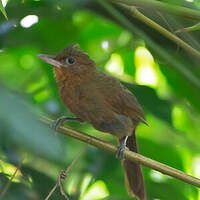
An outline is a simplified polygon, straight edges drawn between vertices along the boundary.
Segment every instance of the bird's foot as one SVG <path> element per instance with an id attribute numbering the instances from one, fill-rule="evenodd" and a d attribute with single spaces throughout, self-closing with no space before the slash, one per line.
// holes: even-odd
<path id="1" fill-rule="evenodd" d="M 53 130 L 57 131 L 60 126 L 64 125 L 65 122 L 69 120 L 70 121 L 81 121 L 81 119 L 79 118 L 69 117 L 63 116 L 61 117 L 60 117 L 51 124 L 50 126 Z"/>
<path id="2" fill-rule="evenodd" d="M 124 158 L 124 151 L 129 148 L 126 147 L 126 141 L 127 143 L 128 136 L 126 136 L 118 148 L 116 152 L 116 158 L 120 159 L 121 160 L 125 159 Z"/>
<path id="3" fill-rule="evenodd" d="M 125 159 L 124 158 L 124 151 L 129 149 L 126 147 L 127 146 L 123 144 L 119 146 L 116 152 L 116 158 L 120 159 L 121 160 Z"/>

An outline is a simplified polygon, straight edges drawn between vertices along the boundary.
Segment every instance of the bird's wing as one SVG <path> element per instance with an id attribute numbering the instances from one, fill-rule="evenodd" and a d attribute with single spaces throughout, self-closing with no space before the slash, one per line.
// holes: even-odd
<path id="1" fill-rule="evenodd" d="M 101 72 L 98 72 L 102 74 L 97 76 L 102 80 L 98 81 L 96 86 L 101 94 L 104 96 L 104 100 L 107 102 L 114 112 L 127 116 L 134 120 L 143 122 L 143 123 L 147 124 L 141 107 L 133 93 L 132 93 L 125 87 L 116 79 L 105 74 Z M 101 84 L 97 84 L 99 83 L 101 83 Z"/>

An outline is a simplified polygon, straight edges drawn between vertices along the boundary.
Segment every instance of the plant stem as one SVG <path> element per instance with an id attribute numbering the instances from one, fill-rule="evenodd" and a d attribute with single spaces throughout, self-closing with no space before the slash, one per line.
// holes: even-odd
<path id="1" fill-rule="evenodd" d="M 113 17 L 114 18 L 128 30 L 132 33 L 138 35 L 136 36 L 140 36 L 145 42 L 147 44 L 154 50 L 159 57 L 165 60 L 168 65 L 168 66 L 173 67 L 176 72 L 177 72 L 183 77 L 197 89 L 200 90 L 200 82 L 198 78 L 188 69 L 173 55 L 169 54 L 167 50 L 164 48 L 151 39 L 146 33 L 138 28 L 132 23 L 122 14 L 119 11 L 106 1 L 100 0 L 96 0 L 106 11 L 110 13 Z"/>
<path id="2" fill-rule="evenodd" d="M 12 183 L 12 181 L 15 177 L 21 166 L 23 161 L 23 158 L 19 163 L 13 174 L 10 179 L 9 179 L 7 183 L 3 189 L 0 194 L 0 199 L 4 199 L 3 198 L 7 192 L 9 188 Z"/>
<path id="3" fill-rule="evenodd" d="M 135 162 L 139 163 L 162 173 L 170 176 L 197 187 L 200 187 L 200 179 L 194 177 L 184 173 L 184 172 L 168 166 L 159 162 L 146 157 L 134 152 L 127 150 L 126 149 L 124 153 L 125 159 Z M 67 135 L 83 142 L 94 146 L 105 151 L 112 153 L 116 153 L 117 149 L 117 147 L 112 144 L 109 143 L 101 140 L 97 138 L 81 132 L 62 126 L 58 129 L 58 132 Z M 42 116 L 41 121 L 49 125 L 54 122 L 50 119 Z"/>
<path id="4" fill-rule="evenodd" d="M 164 3 L 160 1 L 152 0 L 108 0 L 114 3 L 122 3 L 131 6 L 143 7 L 144 8 L 153 9 L 151 8 L 156 9 L 162 11 L 163 11 L 176 15 L 189 18 L 191 19 L 200 20 L 200 13 L 199 11 L 184 7 L 181 6 L 171 5 L 167 3 Z"/>
<path id="5" fill-rule="evenodd" d="M 145 16 L 139 11 L 135 7 L 131 6 L 128 6 L 124 4 L 118 3 L 117 5 L 130 11 L 133 17 L 134 17 L 141 21 L 150 27 L 154 29 L 160 33 L 167 38 L 176 43 L 176 44 L 184 49 L 194 56 L 198 58 L 200 61 L 200 52 L 195 49 L 188 44 L 172 33 L 155 22 L 149 18 Z"/>

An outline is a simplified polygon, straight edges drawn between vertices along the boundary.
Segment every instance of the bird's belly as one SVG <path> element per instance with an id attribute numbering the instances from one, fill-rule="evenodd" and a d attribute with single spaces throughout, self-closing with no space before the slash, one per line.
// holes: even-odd
<path id="1" fill-rule="evenodd" d="M 131 119 L 123 115 L 116 114 L 115 118 L 114 118 L 110 120 L 106 120 L 102 121 L 98 124 L 94 126 L 97 130 L 101 130 L 100 131 L 109 133 L 119 138 L 123 138 L 124 136 L 128 136 L 132 135 L 134 128 L 134 127 L 133 123 Z"/>

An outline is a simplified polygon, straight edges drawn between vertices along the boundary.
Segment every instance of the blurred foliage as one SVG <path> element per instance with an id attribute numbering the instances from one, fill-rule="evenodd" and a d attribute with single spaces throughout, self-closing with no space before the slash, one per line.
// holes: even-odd
<path id="1" fill-rule="evenodd" d="M 0 1 L 0 10 L 6 19 L 7 19 L 7 15 L 3 5 L 2 1 Z"/>
<path id="2" fill-rule="evenodd" d="M 87 52 L 96 62 L 99 69 L 120 79 L 125 86 L 136 95 L 144 110 L 149 127 L 142 124 L 137 128 L 137 136 L 141 154 L 169 165 L 192 175 L 200 177 L 200 125 L 200 95 L 199 88 L 200 78 L 199 61 L 154 30 L 134 19 L 125 11 L 104 1 L 74 0 L 76 1 L 64 0 L 57 1 L 49 0 L 25 0 L 21 1 L 9 0 L 4 2 L 8 18 L 8 22 L 2 14 L 0 18 L 0 155 L 0 194 L 20 162 L 22 162 L 22 166 L 16 176 L 3 199 L 9 200 L 44 199 L 56 182 L 60 170 L 67 167 L 80 150 L 84 144 L 69 137 L 56 134 L 38 120 L 42 114 L 54 119 L 62 115 L 72 115 L 62 103 L 59 97 L 51 66 L 40 61 L 36 55 L 40 53 L 55 54 L 71 42 L 78 42 L 83 50 Z M 65 190 L 71 199 L 86 200 L 91 199 L 125 200 L 132 199 L 127 195 L 124 185 L 123 171 L 120 162 L 112 155 L 89 146 L 86 151 L 73 168 L 64 185 Z M 143 167 L 144 175 L 148 195 L 148 199 L 179 200 L 195 200 L 200 199 L 200 191 L 194 187 L 145 167 Z M 141 9 L 144 14 L 166 28 L 173 32 L 186 27 L 192 27 L 197 21 L 153 11 L 150 7 L 149 11 Z M 116 143 L 115 139 L 108 134 L 99 133 L 88 124 L 80 124 L 76 122 L 69 122 L 68 125 L 72 128 L 86 132 L 106 140 Z M 199 31 L 177 33 L 179 37 L 196 49 L 200 51 L 200 35 Z M 195 9 L 199 9 L 199 1 L 163 0 L 165 2 Z M 50 199 L 64 199 L 58 190 Z M 5 13 L 2 5 L 0 2 L 0 10 Z"/>

